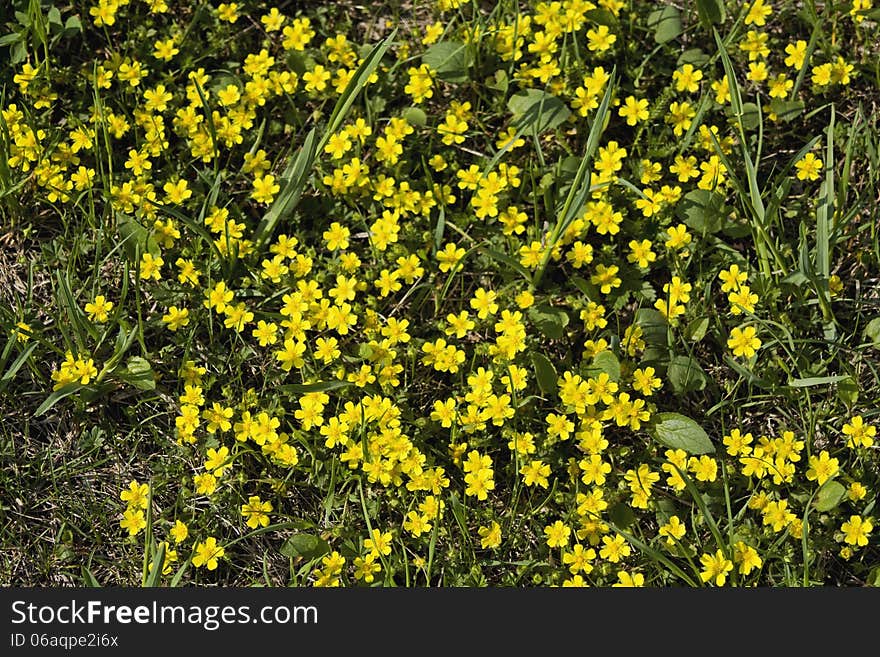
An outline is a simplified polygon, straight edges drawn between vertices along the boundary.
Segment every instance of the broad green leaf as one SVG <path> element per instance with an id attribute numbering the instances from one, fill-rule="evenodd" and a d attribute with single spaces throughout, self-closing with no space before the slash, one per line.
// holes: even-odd
<path id="1" fill-rule="evenodd" d="M 117 213 L 117 232 L 130 262 L 136 265 L 141 254 L 149 253 L 155 257 L 160 255 L 160 249 L 151 232 L 136 220 L 133 216 L 122 213 Z"/>
<path id="2" fill-rule="evenodd" d="M 670 360 L 667 372 L 667 377 L 674 391 L 680 394 L 705 389 L 707 382 L 706 374 L 694 358 L 685 356 L 676 356 Z"/>
<path id="3" fill-rule="evenodd" d="M 306 560 L 310 560 L 318 558 L 330 552 L 330 546 L 325 540 L 318 536 L 304 533 L 297 533 L 289 537 L 285 542 L 280 549 L 281 554 L 290 558 L 301 557 Z"/>
<path id="4" fill-rule="evenodd" d="M 64 27 L 65 31 L 78 32 L 82 32 L 82 25 L 80 19 L 76 14 L 67 18 Z"/>
<path id="5" fill-rule="evenodd" d="M 647 344 L 664 348 L 667 344 L 668 323 L 662 314 L 657 310 L 650 308 L 641 308 L 635 312 L 634 323 L 642 328 L 643 334 L 643 338 Z"/>
<path id="6" fill-rule="evenodd" d="M 865 339 L 871 342 L 874 347 L 880 348 L 880 317 L 876 317 L 869 321 L 863 332 Z"/>
<path id="7" fill-rule="evenodd" d="M 449 82 L 460 83 L 468 80 L 468 70 L 473 63 L 473 52 L 472 47 L 458 41 L 445 41 L 431 45 L 422 56 L 422 62 L 435 72 L 440 79 Z"/>
<path id="8" fill-rule="evenodd" d="M 635 514 L 630 506 L 623 502 L 619 502 L 608 509 L 608 516 L 617 528 L 625 530 L 631 526 L 635 522 L 636 518 Z"/>
<path id="9" fill-rule="evenodd" d="M 156 386 L 155 374 L 149 362 L 140 356 L 133 356 L 128 360 L 125 368 L 113 373 L 120 379 L 140 390 L 154 390 Z"/>
<path id="10" fill-rule="evenodd" d="M 816 509 L 821 512 L 830 511 L 839 505 L 846 495 L 846 490 L 844 486 L 838 482 L 832 479 L 824 483 L 818 491 L 814 500 L 814 504 Z"/>
<path id="11" fill-rule="evenodd" d="M 402 112 L 402 116 L 406 121 L 412 125 L 421 127 L 426 125 L 427 118 L 425 113 L 422 109 L 415 107 L 410 107 Z"/>
<path id="12" fill-rule="evenodd" d="M 700 20 L 707 28 L 714 24 L 719 24 L 724 22 L 726 18 L 725 6 L 723 0 L 696 0 L 697 9 Z"/>
<path id="13" fill-rule="evenodd" d="M 691 321 L 688 325 L 685 331 L 685 337 L 689 340 L 695 342 L 701 341 L 705 336 L 709 327 L 710 322 L 708 317 L 700 317 Z"/>
<path id="14" fill-rule="evenodd" d="M 508 107 L 513 115 L 514 126 L 524 134 L 532 135 L 539 134 L 557 127 L 567 120 L 571 113 L 566 103 L 552 94 L 536 89 L 528 89 L 517 92 L 508 100 Z"/>
<path id="15" fill-rule="evenodd" d="M 93 588 L 101 588 L 101 585 L 92 571 L 86 566 L 82 564 L 81 569 L 83 584 L 83 586 Z"/>
<path id="16" fill-rule="evenodd" d="M 696 68 L 701 68 L 709 62 L 709 56 L 700 48 L 690 48 L 681 53 L 678 58 L 676 64 L 677 67 L 681 67 L 685 64 L 690 64 Z"/>
<path id="17" fill-rule="evenodd" d="M 650 13 L 647 20 L 647 27 L 654 31 L 654 38 L 657 43 L 666 43 L 678 37 L 683 32 L 680 11 L 671 5 L 667 5 Z"/>
<path id="18" fill-rule="evenodd" d="M 621 371 L 620 362 L 614 353 L 609 350 L 604 350 L 594 356 L 591 363 L 586 369 L 587 374 L 591 377 L 596 377 L 602 373 L 606 373 L 611 380 L 616 382 L 620 380 Z"/>
<path id="19" fill-rule="evenodd" d="M 551 394 L 556 392 L 558 375 L 551 361 L 544 355 L 537 351 L 531 351 L 530 356 L 538 385 L 541 390 L 544 394 Z"/>
<path id="20" fill-rule="evenodd" d="M 840 381 L 837 386 L 837 390 L 838 398 L 850 407 L 854 406 L 858 400 L 859 394 L 859 388 L 858 384 L 854 378 L 848 375 L 844 380 Z"/>
<path id="21" fill-rule="evenodd" d="M 802 100 L 795 100 L 791 101 L 775 98 L 770 101 L 770 111 L 778 116 L 778 118 L 785 122 L 789 122 L 798 117 L 803 113 L 805 105 Z"/>
<path id="22" fill-rule="evenodd" d="M 687 193 L 676 206 L 676 213 L 679 219 L 689 227 L 705 236 L 717 232 L 722 229 L 724 216 L 723 210 L 724 198 L 719 192 L 697 189 Z"/>
<path id="23" fill-rule="evenodd" d="M 669 412 L 655 414 L 653 422 L 649 427 L 649 431 L 654 439 L 661 444 L 672 449 L 681 449 L 689 454 L 696 455 L 715 453 L 715 448 L 705 431 L 691 418 L 677 413 Z"/>
<path id="24" fill-rule="evenodd" d="M 528 314 L 531 320 L 541 333 L 547 337 L 553 339 L 559 339 L 563 337 L 565 328 L 569 322 L 569 316 L 564 310 L 544 304 L 540 304 L 529 309 Z"/>

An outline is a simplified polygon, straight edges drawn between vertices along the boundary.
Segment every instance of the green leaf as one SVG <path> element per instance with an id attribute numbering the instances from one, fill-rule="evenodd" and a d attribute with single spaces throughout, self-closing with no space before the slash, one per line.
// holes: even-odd
<path id="1" fill-rule="evenodd" d="M 617 528 L 625 530 L 631 526 L 635 522 L 636 518 L 635 514 L 630 506 L 623 502 L 619 502 L 608 509 L 608 516 Z"/>
<path id="2" fill-rule="evenodd" d="M 661 44 L 666 43 L 678 37 L 683 32 L 680 13 L 678 9 L 672 6 L 668 5 L 650 13 L 647 20 L 647 27 L 654 31 L 654 38 L 656 42 Z"/>
<path id="3" fill-rule="evenodd" d="M 723 225 L 723 213 L 724 197 L 719 192 L 697 189 L 686 194 L 676 207 L 676 213 L 679 219 L 689 227 L 705 236 L 720 231 Z"/>
<path id="4" fill-rule="evenodd" d="M 69 16 L 65 23 L 64 27 L 65 31 L 73 31 L 82 32 L 82 25 L 80 19 L 77 15 Z"/>
<path id="5" fill-rule="evenodd" d="M 676 356 L 670 360 L 667 372 L 667 377 L 675 392 L 679 394 L 706 389 L 707 382 L 707 378 L 705 373 L 699 364 L 694 358 L 686 356 Z"/>
<path id="6" fill-rule="evenodd" d="M 551 361 L 543 354 L 533 350 L 530 354 L 531 359 L 539 387 L 544 394 L 551 394 L 556 391 L 558 375 Z"/>
<path id="7" fill-rule="evenodd" d="M 166 547 L 164 543 L 160 543 L 158 550 L 155 553 L 150 568 L 149 573 L 144 583 L 144 586 L 153 588 L 159 586 L 164 565 Z"/>
<path id="8" fill-rule="evenodd" d="M 155 375 L 149 362 L 139 356 L 132 356 L 127 362 L 125 369 L 114 372 L 117 377 L 136 388 L 140 390 L 154 390 L 156 386 Z"/>
<path id="9" fill-rule="evenodd" d="M 3 392 L 20 369 L 28 359 L 40 343 L 34 342 L 22 351 L 16 359 L 10 366 L 0 379 L 0 392 Z"/>
<path id="10" fill-rule="evenodd" d="M 642 328 L 643 334 L 643 338 L 647 344 L 659 347 L 666 347 L 667 343 L 668 323 L 662 314 L 657 310 L 650 308 L 641 308 L 635 312 L 634 323 Z"/>
<path id="11" fill-rule="evenodd" d="M 701 341 L 706 335 L 710 322 L 708 317 L 700 317 L 691 321 L 686 328 L 685 333 L 685 337 L 689 340 L 695 342 Z"/>
<path id="12" fill-rule="evenodd" d="M 665 412 L 656 414 L 653 423 L 649 426 L 649 431 L 654 439 L 661 444 L 672 449 L 681 449 L 690 454 L 695 455 L 714 453 L 715 448 L 705 431 L 691 418 L 677 413 Z"/>
<path id="13" fill-rule="evenodd" d="M 559 339 L 563 337 L 564 333 L 564 329 L 570 321 L 567 313 L 559 308 L 555 308 L 545 304 L 541 304 L 528 309 L 528 315 L 534 324 L 542 334 L 551 339 Z"/>
<path id="14" fill-rule="evenodd" d="M 690 48 L 681 53 L 676 62 L 676 67 L 679 68 L 685 64 L 690 64 L 696 68 L 701 68 L 709 62 L 709 56 L 700 48 Z"/>
<path id="15" fill-rule="evenodd" d="M 281 190 L 257 227 L 254 240 L 259 246 L 271 239 L 278 222 L 283 218 L 289 218 L 298 204 L 307 182 L 318 149 L 316 132 L 314 128 L 308 132 L 302 145 L 296 155 L 290 159 L 280 179 Z"/>
<path id="16" fill-rule="evenodd" d="M 725 6 L 723 0 L 696 0 L 697 9 L 700 20 L 707 28 L 714 24 L 719 24 L 724 22 L 726 18 Z"/>
<path id="17" fill-rule="evenodd" d="M 566 103 L 553 95 L 537 89 L 526 89 L 516 93 L 508 101 L 508 107 L 513 115 L 514 126 L 525 135 L 536 135 L 555 128 L 567 120 L 571 113 Z"/>
<path id="18" fill-rule="evenodd" d="M 422 127 L 426 125 L 427 118 L 425 113 L 422 109 L 415 107 L 409 107 L 402 112 L 402 116 L 410 125 Z"/>
<path id="19" fill-rule="evenodd" d="M 814 500 L 814 504 L 816 509 L 821 512 L 830 511 L 839 505 L 846 495 L 846 490 L 844 486 L 835 480 L 830 480 L 825 482 L 819 489 Z"/>
<path id="20" fill-rule="evenodd" d="M 83 584 L 83 586 L 87 587 L 96 588 L 101 588 L 101 585 L 92 571 L 86 566 L 82 564 L 81 569 Z"/>
<path id="21" fill-rule="evenodd" d="M 614 353 L 608 349 L 595 355 L 586 370 L 587 374 L 591 377 L 595 377 L 602 373 L 606 373 L 611 380 L 615 382 L 620 380 L 621 371 L 620 362 Z"/>
<path id="22" fill-rule="evenodd" d="M 51 6 L 47 14 L 48 24 L 60 28 L 62 27 L 61 15 L 58 8 L 54 6 Z"/>
<path id="23" fill-rule="evenodd" d="M 289 537 L 285 542 L 280 549 L 281 554 L 290 558 L 302 557 L 303 559 L 312 560 L 320 557 L 330 552 L 330 546 L 325 540 L 318 536 L 304 533 L 297 533 Z"/>
<path id="24" fill-rule="evenodd" d="M 798 117 L 803 113 L 805 105 L 802 100 L 795 100 L 791 101 L 777 98 L 773 98 L 770 103 L 770 110 L 780 119 L 785 122 L 789 122 Z"/>
<path id="25" fill-rule="evenodd" d="M 78 382 L 73 382 L 66 385 L 56 391 L 52 392 L 34 412 L 34 416 L 38 417 L 44 414 L 54 406 L 58 401 L 84 388 L 82 384 Z"/>
<path id="26" fill-rule="evenodd" d="M 876 317 L 869 321 L 863 332 L 863 336 L 876 348 L 880 348 L 880 317 Z"/>
<path id="27" fill-rule="evenodd" d="M 160 249 L 151 232 L 136 220 L 133 216 L 122 213 L 117 213 L 117 231 L 129 260 L 133 264 L 138 264 L 138 258 L 144 253 L 149 253 L 155 257 L 160 255 Z"/>
<path id="28" fill-rule="evenodd" d="M 787 382 L 789 387 L 798 388 L 819 386 L 831 384 L 846 380 L 850 378 L 848 375 L 836 375 L 832 376 L 814 377 L 791 379 Z"/>
<path id="29" fill-rule="evenodd" d="M 338 389 L 352 385 L 349 381 L 339 380 L 331 380 L 333 381 L 318 382 L 299 384 L 289 384 L 278 386 L 276 389 L 283 393 L 299 395 L 314 392 L 323 392 Z"/>
<path id="30" fill-rule="evenodd" d="M 742 107 L 742 114 L 741 121 L 743 130 L 748 131 L 754 130 L 759 126 L 760 120 L 760 109 L 757 104 L 750 102 L 745 102 Z"/>
<path id="31" fill-rule="evenodd" d="M 859 394 L 859 388 L 858 384 L 854 378 L 848 375 L 844 380 L 840 381 L 837 386 L 837 390 L 838 398 L 850 407 L 854 406 L 858 400 Z"/>
<path id="32" fill-rule="evenodd" d="M 463 43 L 455 41 L 445 41 L 432 45 L 422 56 L 422 62 L 436 72 L 438 78 L 448 82 L 459 83 L 468 81 L 468 70 L 473 63 L 473 52 L 471 47 Z"/>

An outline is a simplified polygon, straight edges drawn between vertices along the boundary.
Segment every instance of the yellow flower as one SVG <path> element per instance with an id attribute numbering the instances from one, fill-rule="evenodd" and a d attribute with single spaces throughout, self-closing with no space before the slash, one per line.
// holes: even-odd
<path id="1" fill-rule="evenodd" d="M 722 586 L 726 583 L 727 573 L 733 569 L 733 563 L 725 557 L 724 553 L 719 548 L 714 555 L 710 554 L 705 554 L 701 555 L 700 560 L 704 570 L 701 572 L 700 576 L 703 582 L 707 582 L 714 581 L 716 586 Z"/>
<path id="2" fill-rule="evenodd" d="M 480 544 L 483 549 L 492 549 L 496 548 L 501 544 L 502 536 L 501 528 L 498 522 L 492 521 L 490 525 L 486 526 L 480 526 L 478 529 L 478 534 L 480 537 Z"/>
<path id="3" fill-rule="evenodd" d="M 189 312 L 187 308 L 179 309 L 173 305 L 169 307 L 167 314 L 163 315 L 162 319 L 171 331 L 176 331 L 180 328 L 188 325 L 190 320 L 189 317 Z"/>
<path id="4" fill-rule="evenodd" d="M 823 162 L 812 153 L 807 153 L 802 159 L 795 163 L 797 171 L 797 178 L 800 180 L 807 180 L 814 181 L 819 179 L 823 166 Z"/>
<path id="5" fill-rule="evenodd" d="M 192 559 L 192 564 L 197 568 L 204 566 L 209 570 L 215 570 L 218 566 L 218 559 L 222 558 L 225 554 L 225 549 L 217 544 L 216 538 L 209 536 L 206 540 L 197 544 Z"/>
<path id="6" fill-rule="evenodd" d="M 102 294 L 95 297 L 93 302 L 86 303 L 85 310 L 91 320 L 102 323 L 107 321 L 109 311 L 111 311 L 114 306 L 114 304 L 106 299 Z"/>
<path id="7" fill-rule="evenodd" d="M 732 330 L 729 338 L 727 342 L 728 347 L 732 350 L 735 356 L 743 356 L 750 359 L 755 354 L 762 344 L 761 340 L 756 335 L 756 329 L 752 326 L 745 327 L 736 327 Z"/>

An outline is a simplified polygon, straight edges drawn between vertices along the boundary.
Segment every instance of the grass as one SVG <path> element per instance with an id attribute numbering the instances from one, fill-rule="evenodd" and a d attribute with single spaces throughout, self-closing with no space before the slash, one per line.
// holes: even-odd
<path id="1" fill-rule="evenodd" d="M 548 20 L 537 3 L 374 3 L 345 12 L 317 3 L 278 3 L 288 33 L 246 7 L 233 25 L 207 4 L 177 14 L 152 11 L 139 0 L 117 9 L 118 22 L 99 26 L 89 10 L 97 4 L 15 0 L 19 16 L 0 17 L 0 55 L 14 64 L 0 75 L 0 540 L 0 585 L 486 586 L 600 585 L 857 586 L 880 583 L 878 444 L 848 447 L 843 426 L 878 424 L 880 401 L 880 141 L 876 110 L 880 96 L 875 13 L 856 24 L 847 7 L 775 0 L 764 27 L 748 16 L 760 3 L 601 3 L 539 59 Z M 849 82 L 816 83 L 823 64 L 852 64 Z M 94 360 L 90 376 L 67 375 L 65 354 Z M 226 310 L 205 307 L 219 281 L 235 293 Z M 769 52 L 752 59 L 742 47 L 756 30 L 768 38 Z M 853 517 L 875 524 L 864 545 L 847 539 Z M 753 356 L 729 345 L 747 327 L 760 339 Z M 620 112 L 628 96 L 648 103 L 634 126 Z M 735 430 L 753 437 L 751 456 L 727 450 Z M 240 427 L 262 413 L 279 423 L 265 435 Z M 214 569 L 200 563 L 211 536 L 225 551 Z M 806 65 L 787 66 L 785 46 L 804 41 Z M 150 70 L 135 87 L 120 78 L 135 59 Z M 703 73 L 694 90 L 675 88 L 687 64 Z M 153 54 L 155 41 L 172 37 L 178 52 L 166 62 Z M 418 67 L 433 61 L 431 95 L 420 96 Z M 566 387 L 573 376 L 598 393 L 587 403 Z M 166 108 L 149 108 L 145 89 L 170 91 Z M 662 385 L 646 392 L 633 377 L 649 367 Z M 130 149 L 148 154 L 153 168 L 133 174 Z M 87 308 L 101 294 L 114 304 L 103 321 Z M 772 79 L 783 72 L 791 83 L 782 98 L 770 99 Z M 642 265 L 628 256 L 646 239 L 655 257 Z M 696 175 L 684 181 L 671 169 L 693 156 Z M 162 257 L 159 280 L 141 274 L 145 260 Z M 200 270 L 196 285 L 179 276 L 182 259 Z M 731 290 L 721 288 L 734 265 L 747 277 Z M 254 330 L 271 322 L 276 343 L 261 344 Z M 825 482 L 814 476 L 822 457 L 837 464 Z M 330 246 L 333 221 L 346 229 L 345 246 Z M 306 87 L 322 66 L 331 74 L 324 89 Z M 188 309 L 188 321 L 172 331 L 171 307 Z M 300 49 L 288 43 L 298 29 L 315 30 Z M 89 131 L 91 145 L 73 153 L 77 129 Z M 691 117 L 676 125 L 672 103 L 689 105 Z M 167 187 L 185 180 L 192 197 L 177 199 Z M 145 484 L 142 501 L 125 501 L 132 482 Z M 749 72 L 754 62 L 768 63 L 767 81 Z M 822 160 L 813 176 L 802 174 L 809 155 Z M 329 427 L 335 420 L 347 426 L 336 446 Z M 199 427 L 185 431 L 187 407 L 197 413 Z M 79 165 L 93 170 L 90 184 L 76 182 Z M 249 516 L 255 495 L 272 509 Z M 231 104 L 220 94 L 232 85 L 243 97 Z M 593 454 L 610 470 L 590 476 Z M 185 521 L 189 536 L 177 541 L 171 529 Z M 691 242 L 666 245 L 682 227 Z M 201 67 L 211 77 L 192 82 L 187 74 Z M 602 26 L 618 39 L 602 50 Z M 210 409 L 229 408 L 228 428 Z M 349 140 L 340 158 L 332 152 L 338 139 Z M 789 509 L 774 527 L 774 505 Z M 248 168 L 265 153 L 265 171 Z M 743 565 L 747 545 L 758 565 Z"/>

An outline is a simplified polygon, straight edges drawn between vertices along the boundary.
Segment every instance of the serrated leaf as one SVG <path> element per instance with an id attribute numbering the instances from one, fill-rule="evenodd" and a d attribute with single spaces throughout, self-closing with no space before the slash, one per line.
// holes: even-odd
<path id="1" fill-rule="evenodd" d="M 656 414 L 652 423 L 649 427 L 649 432 L 656 441 L 663 445 L 672 449 L 681 449 L 689 454 L 696 455 L 715 453 L 715 448 L 705 431 L 691 418 L 677 413 L 669 412 Z"/>
<path id="2" fill-rule="evenodd" d="M 280 549 L 281 554 L 290 558 L 300 557 L 306 560 L 312 560 L 320 557 L 330 552 L 330 546 L 326 541 L 317 535 L 302 533 L 298 533 L 289 537 L 285 542 Z"/>
<path id="3" fill-rule="evenodd" d="M 817 492 L 814 502 L 814 506 L 818 511 L 823 512 L 830 511 L 839 505 L 846 495 L 846 490 L 844 486 L 835 480 L 829 480 L 824 483 Z"/>
<path id="4" fill-rule="evenodd" d="M 540 352 L 532 351 L 530 355 L 538 385 L 542 392 L 549 395 L 556 392 L 558 375 L 550 359 Z"/>
<path id="5" fill-rule="evenodd" d="M 675 356 L 670 361 L 667 371 L 667 377 L 675 392 L 681 394 L 705 389 L 707 382 L 707 378 L 705 373 L 699 364 L 694 358 L 686 356 Z"/>
<path id="6" fill-rule="evenodd" d="M 656 42 L 661 44 L 666 43 L 678 37 L 683 32 L 680 13 L 678 9 L 672 6 L 666 6 L 650 13 L 647 20 L 647 26 L 654 31 L 654 38 Z"/>
<path id="7" fill-rule="evenodd" d="M 431 45 L 422 56 L 422 62 L 431 68 L 440 79 L 449 82 L 465 82 L 468 78 L 468 69 L 473 63 L 473 53 L 471 47 L 463 43 L 455 41 L 445 41 Z"/>
<path id="8" fill-rule="evenodd" d="M 539 134 L 557 127 L 567 120 L 571 113 L 566 103 L 552 94 L 536 89 L 526 89 L 516 93 L 508 101 L 508 109 L 512 112 L 514 125 L 523 134 L 532 135 Z"/>

